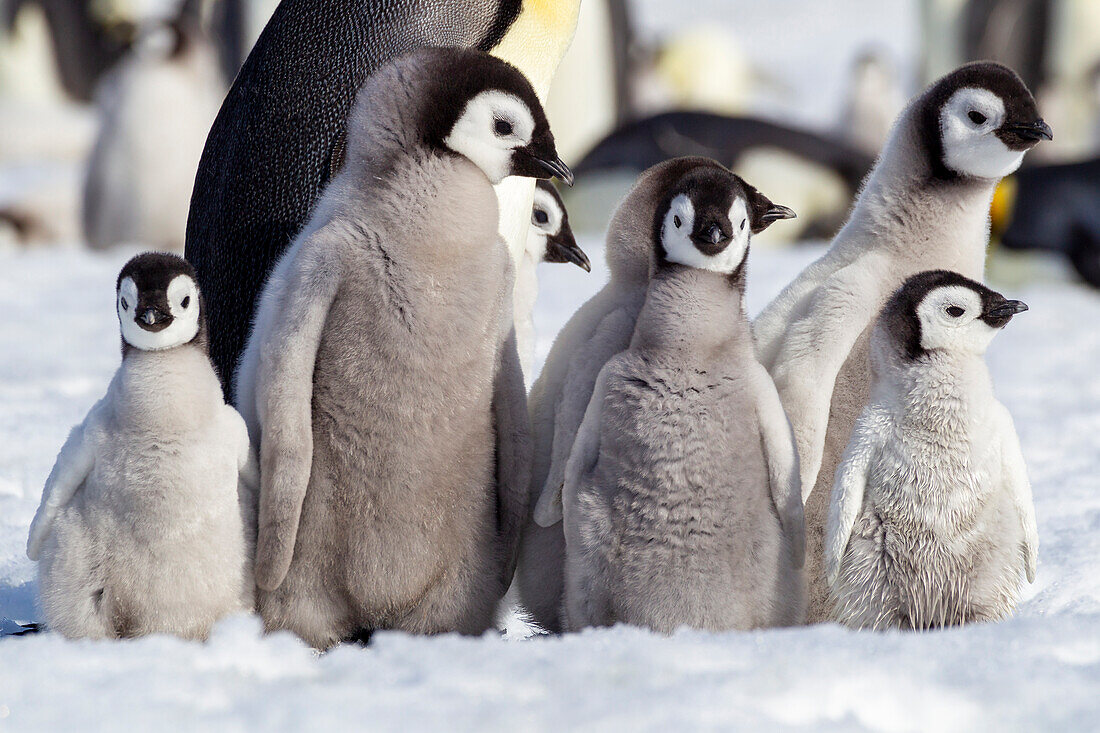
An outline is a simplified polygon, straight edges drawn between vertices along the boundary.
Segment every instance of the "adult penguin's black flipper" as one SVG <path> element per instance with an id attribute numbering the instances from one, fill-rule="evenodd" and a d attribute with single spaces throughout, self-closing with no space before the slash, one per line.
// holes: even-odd
<path id="1" fill-rule="evenodd" d="M 187 228 L 186 254 L 196 270 L 208 311 L 211 355 L 228 397 L 234 369 L 248 334 L 256 299 L 270 270 L 303 225 L 329 176 L 335 150 L 355 93 L 368 75 L 387 60 L 424 45 L 476 47 L 489 51 L 498 45 L 524 10 L 523 0 L 283 0 L 240 71 L 211 130 L 197 173 Z"/>

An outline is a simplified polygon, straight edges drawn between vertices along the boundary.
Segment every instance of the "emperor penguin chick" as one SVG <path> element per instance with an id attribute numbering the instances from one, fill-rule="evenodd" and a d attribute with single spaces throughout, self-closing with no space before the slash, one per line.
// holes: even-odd
<path id="1" fill-rule="evenodd" d="M 590 273 L 591 267 L 588 257 L 577 244 L 569 223 L 567 211 L 558 192 L 548 180 L 537 180 L 531 222 L 525 249 L 518 260 L 513 307 L 518 348 L 525 381 L 530 379 L 534 363 L 536 343 L 533 320 L 533 311 L 538 293 L 537 267 L 542 262 L 574 264 Z"/>
<path id="2" fill-rule="evenodd" d="M 804 613 L 803 550 L 803 511 L 793 436 L 772 381 L 755 356 L 751 330 L 743 305 L 746 263 L 750 234 L 792 215 L 723 168 L 701 167 L 689 171 L 670 190 L 653 217 L 651 241 L 657 252 L 657 265 L 628 350 L 612 358 L 601 371 L 568 462 L 562 498 L 566 544 L 565 612 L 569 629 L 626 622 L 669 634 L 682 625 L 714 631 L 799 624 Z M 542 522 L 551 506 L 540 500 L 535 517 Z"/>
<path id="3" fill-rule="evenodd" d="M 118 277 L 116 303 L 123 343 L 123 360 L 105 395 L 70 434 L 45 485 L 40 506 L 30 528 L 27 556 L 39 562 L 39 591 L 47 625 L 69 638 L 116 638 L 163 632 L 203 640 L 220 616 L 251 609 L 253 600 L 251 517 L 248 508 L 258 477 L 242 418 L 226 403 L 208 354 L 202 301 L 191 265 L 172 254 L 147 253 L 129 260 Z"/>
<path id="4" fill-rule="evenodd" d="M 998 64 L 981 62 L 964 65 L 940 79 L 913 100 L 902 113 L 847 222 L 824 255 L 808 267 L 776 297 L 753 324 L 760 360 L 770 371 L 792 424 L 798 446 L 806 513 L 809 590 L 808 621 L 815 622 L 828 618 L 828 593 L 821 567 L 823 537 L 833 476 L 852 429 L 869 396 L 868 342 L 873 320 L 892 293 L 912 274 L 933 268 L 951 269 L 976 280 L 982 277 L 989 234 L 989 212 L 994 190 L 1001 177 L 1017 169 L 1027 151 L 1042 139 L 1051 139 L 1051 130 L 1039 116 L 1035 100 L 1014 71 Z"/>
<path id="5" fill-rule="evenodd" d="M 1014 611 L 1022 573 L 1033 582 L 1037 563 L 1038 540 L 1032 495 L 1017 435 L 1008 411 L 995 398 L 982 356 L 995 333 L 1026 307 L 952 271 L 926 271 L 910 277 L 885 306 L 871 337 L 872 388 L 870 402 L 858 419 L 840 465 L 832 494 L 825 545 L 825 572 L 832 591 L 835 619 L 851 627 L 923 629 L 1002 619 Z"/>
<path id="6" fill-rule="evenodd" d="M 477 634 L 488 628 L 512 577 L 519 532 L 526 513 L 530 453 L 525 391 L 513 334 L 511 257 L 499 233 L 494 185 L 508 176 L 569 178 L 534 90 L 522 74 L 503 61 L 466 48 L 421 49 L 380 69 L 361 89 L 350 119 L 345 165 L 321 196 L 313 217 L 277 266 L 262 296 L 258 316 L 238 373 L 236 391 L 245 417 L 259 437 L 262 481 L 256 566 L 259 608 L 268 629 L 290 629 L 319 649 L 344 640 L 362 640 L 378 629 Z"/>
<path id="7" fill-rule="evenodd" d="M 544 490 L 560 496 L 566 463 L 601 367 L 614 355 L 628 348 L 638 314 L 642 307 L 655 257 L 652 242 L 653 214 L 670 188 L 690 169 L 698 167 L 720 168 L 719 164 L 706 158 L 687 157 L 659 163 L 643 173 L 618 207 L 610 221 L 604 250 L 611 278 L 604 287 L 576 311 L 557 336 L 529 398 L 532 426 L 533 454 L 529 501 L 532 509 Z M 561 632 L 565 543 L 560 521 L 544 527 L 535 522 L 532 515 L 524 528 L 516 580 L 520 602 L 541 628 L 553 633 Z"/>

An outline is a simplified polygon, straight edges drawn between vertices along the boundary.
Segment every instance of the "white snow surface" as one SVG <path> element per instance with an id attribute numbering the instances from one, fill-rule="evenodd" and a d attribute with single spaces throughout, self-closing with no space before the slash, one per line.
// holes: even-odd
<path id="1" fill-rule="evenodd" d="M 1012 621 L 932 633 L 856 633 L 834 626 L 719 634 L 683 631 L 669 638 L 626 627 L 526 640 L 492 633 L 476 638 L 378 633 L 369 648 L 343 647 L 319 656 L 287 633 L 263 636 L 256 617 L 223 620 L 206 645 L 160 637 L 124 642 L 69 642 L 51 633 L 0 639 L 0 730 L 164 730 L 544 730 L 787 729 L 912 731 L 923 730 L 1095 730 L 1100 723 L 1100 509 L 1100 296 L 1079 285 L 1050 280 L 1002 289 L 1032 306 L 996 338 L 988 356 L 998 394 L 1015 417 L 1033 482 L 1041 542 L 1038 575 Z M 103 393 L 120 357 L 113 289 L 117 272 L 132 251 L 97 254 L 70 248 L 0 254 L 0 620 L 0 633 L 12 630 L 14 621 L 37 621 L 34 566 L 24 555 L 26 534 L 45 478 L 68 430 Z M 540 363 L 559 327 L 607 278 L 598 239 L 581 240 L 596 266 L 592 275 L 564 265 L 544 265 L 536 319 Z M 779 252 L 762 250 L 750 254 L 749 309 L 755 313 L 820 250 L 809 248 Z"/>

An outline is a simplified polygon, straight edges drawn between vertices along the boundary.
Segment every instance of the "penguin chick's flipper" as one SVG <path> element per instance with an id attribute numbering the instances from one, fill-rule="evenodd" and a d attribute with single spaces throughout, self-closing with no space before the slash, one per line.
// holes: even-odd
<path id="1" fill-rule="evenodd" d="M 1002 462 L 1005 483 L 1009 487 L 1024 533 L 1022 552 L 1025 563 L 1026 576 L 1029 583 L 1034 583 L 1036 572 L 1039 540 L 1031 488 L 1018 437 L 1011 416 L 1003 405 L 998 426 L 1001 432 Z"/>
<path id="2" fill-rule="evenodd" d="M 582 480 L 594 467 L 599 457 L 600 439 L 600 423 L 610 370 L 614 364 L 613 360 L 604 365 L 598 376 L 566 465 L 563 483 L 552 491 L 544 490 L 538 501 L 534 516 L 536 522 L 543 527 L 550 527 L 562 521 L 563 517 L 563 508 L 566 503 L 573 504 L 574 498 Z"/>
<path id="3" fill-rule="evenodd" d="M 867 324 L 875 318 L 878 300 L 875 296 L 879 289 L 875 280 L 880 268 L 874 263 L 866 262 L 859 266 L 846 267 L 834 276 L 837 284 L 817 294 L 811 311 L 836 315 L 827 318 L 805 319 L 790 325 L 777 359 L 773 379 L 794 428 L 803 490 L 812 492 L 823 459 L 825 436 L 829 420 L 831 395 L 842 366 Z M 822 344 L 832 344 L 829 349 L 822 348 Z"/>
<path id="4" fill-rule="evenodd" d="M 92 444 L 87 435 L 89 425 L 98 417 L 100 405 L 96 404 L 83 423 L 73 428 L 57 458 L 43 490 L 42 502 L 31 524 L 27 546 L 27 555 L 29 559 L 37 561 L 43 544 L 49 533 L 58 511 L 66 506 L 94 468 L 95 454 Z"/>
<path id="5" fill-rule="evenodd" d="M 526 399 L 526 388 L 517 349 L 515 333 L 513 328 L 504 342 L 500 357 L 501 361 L 494 385 L 493 411 L 496 434 L 497 476 L 497 522 L 503 560 L 503 584 L 506 588 L 511 582 L 517 561 L 521 529 L 527 517 L 532 456 L 532 443 Z"/>
<path id="6" fill-rule="evenodd" d="M 805 530 L 802 490 L 800 486 L 799 467 L 793 432 L 771 378 L 763 367 L 757 364 L 754 373 L 757 418 L 761 433 L 773 504 L 779 518 L 782 529 L 790 545 L 795 566 L 801 568 L 804 562 Z"/>
<path id="7" fill-rule="evenodd" d="M 339 288 L 341 276 L 336 250 L 340 240 L 330 224 L 313 233 L 297 253 L 280 309 L 281 317 L 261 346 L 257 393 L 264 402 L 258 405 L 261 438 L 259 515 L 255 571 L 257 586 L 266 591 L 276 590 L 282 583 L 292 561 L 300 516 L 312 465 L 312 403 L 314 366 L 329 309 Z"/>
<path id="8" fill-rule="evenodd" d="M 826 583 L 830 587 L 835 585 L 856 518 L 863 504 L 870 464 L 873 457 L 881 447 L 879 438 L 883 434 L 878 415 L 871 407 L 858 418 L 852 434 L 852 438 L 841 459 L 831 495 L 824 544 L 824 570 Z"/>

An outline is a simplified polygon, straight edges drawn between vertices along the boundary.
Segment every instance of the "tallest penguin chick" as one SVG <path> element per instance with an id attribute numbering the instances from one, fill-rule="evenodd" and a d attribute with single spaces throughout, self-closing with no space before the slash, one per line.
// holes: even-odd
<path id="1" fill-rule="evenodd" d="M 468 47 L 493 53 L 523 71 L 543 99 L 577 22 L 578 0 L 282 0 L 234 81 L 207 139 L 195 183 L 186 235 L 186 255 L 195 267 L 208 304 L 212 357 L 226 390 L 245 342 L 258 296 L 270 271 L 308 220 L 334 165 L 338 163 L 354 96 L 369 75 L 390 60 L 422 46 Z M 530 182 L 509 181 L 501 189 L 501 216 L 509 219 L 502 228 L 515 254 L 522 249 L 530 217 L 533 188 Z"/>
<path id="2" fill-rule="evenodd" d="M 479 52 L 459 49 L 422 49 L 383 68 L 364 85 L 352 114 L 345 166 L 322 196 L 312 220 L 281 261 L 267 284 L 237 383 L 242 412 L 261 442 L 261 479 L 256 569 L 259 608 L 268 629 L 291 629 L 318 648 L 384 628 L 419 633 L 454 631 L 477 634 L 488 628 L 511 578 L 519 531 L 526 514 L 529 448 L 524 386 L 512 329 L 512 261 L 497 229 L 497 203 L 492 184 L 510 175 L 544 177 L 556 172 L 568 178 L 534 90 L 514 67 Z"/>
<path id="3" fill-rule="evenodd" d="M 822 541 L 834 471 L 851 433 L 854 421 L 869 399 L 868 341 L 872 322 L 885 301 L 911 274 L 930 269 L 947 269 L 980 281 L 983 274 L 991 198 L 999 179 L 1017 169 L 1027 150 L 1052 133 L 1040 117 L 1033 97 L 1015 72 L 999 64 L 981 62 L 964 65 L 934 83 L 908 105 L 902 113 L 847 222 L 824 255 L 804 270 L 765 310 L 753 325 L 759 355 L 773 376 L 794 430 L 799 450 L 803 496 L 806 501 L 807 565 L 810 587 L 808 620 L 824 620 L 828 610 L 828 595 L 821 569 Z"/>

